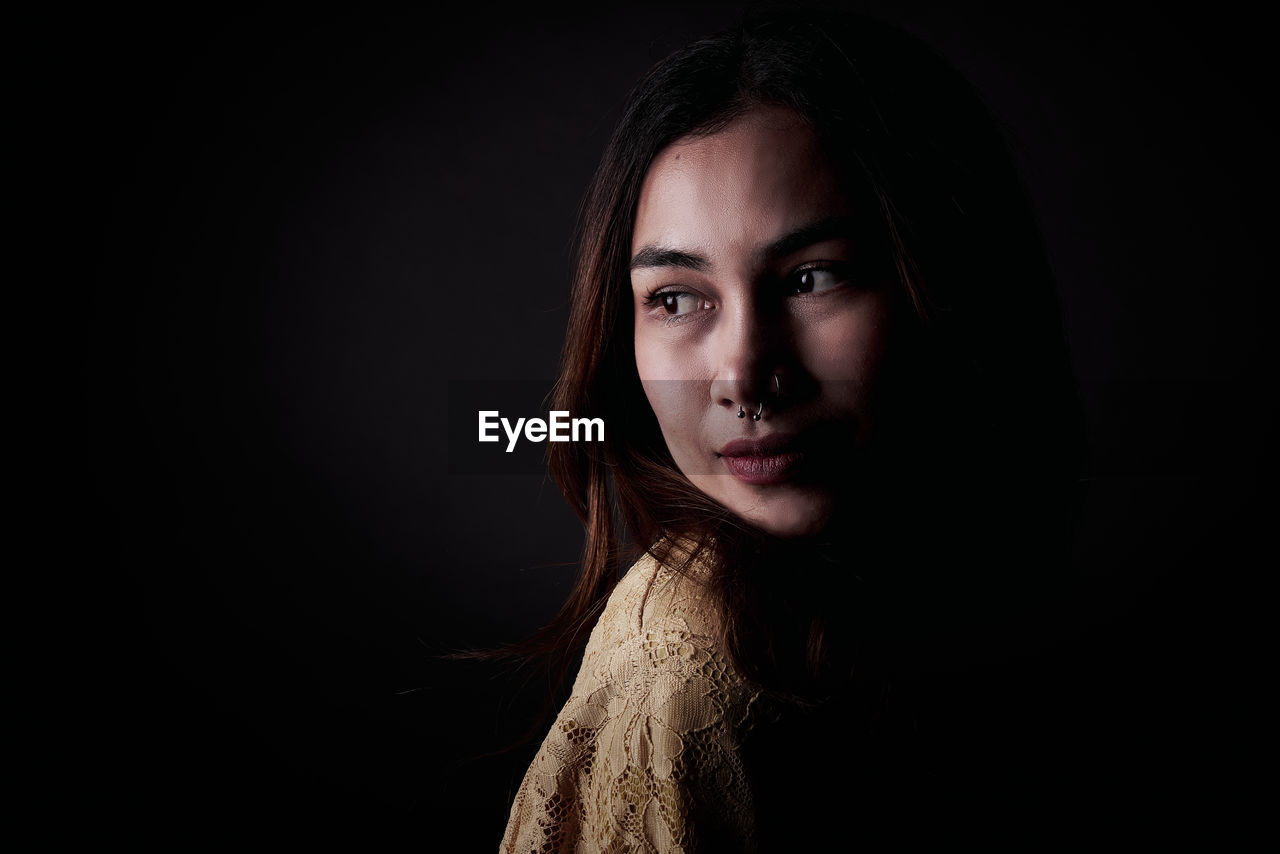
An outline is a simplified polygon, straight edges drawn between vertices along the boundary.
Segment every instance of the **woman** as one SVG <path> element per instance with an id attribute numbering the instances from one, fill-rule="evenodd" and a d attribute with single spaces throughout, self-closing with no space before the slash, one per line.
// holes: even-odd
<path id="1" fill-rule="evenodd" d="M 977 656 L 983 638 L 1008 638 L 1009 615 L 1050 572 L 1053 536 L 1065 518 L 1060 495 L 1075 463 L 1070 385 L 1048 268 L 999 136 L 967 86 L 919 44 L 870 22 L 794 12 L 769 15 L 678 52 L 655 67 L 634 92 L 587 194 L 568 336 L 553 408 L 605 419 L 607 445 L 549 445 L 552 471 L 587 528 L 583 573 L 563 612 L 528 647 L 535 652 L 576 649 L 594 621 L 576 683 L 516 796 L 502 851 L 802 849 L 846 840 L 848 806 L 918 799 L 931 761 L 904 751 L 884 689 L 894 678 Z"/>

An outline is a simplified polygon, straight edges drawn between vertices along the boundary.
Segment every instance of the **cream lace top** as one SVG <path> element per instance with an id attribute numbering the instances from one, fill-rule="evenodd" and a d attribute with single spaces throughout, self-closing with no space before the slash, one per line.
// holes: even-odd
<path id="1" fill-rule="evenodd" d="M 571 695 L 538 752 L 517 793 L 500 850 L 505 854 L 537 852 L 686 852 L 729 849 L 752 850 L 754 837 L 752 795 L 739 751 L 759 694 L 748 687 L 713 643 L 714 614 L 701 600 L 696 565 L 687 576 L 671 571 L 646 554 L 619 582 L 591 635 Z"/>

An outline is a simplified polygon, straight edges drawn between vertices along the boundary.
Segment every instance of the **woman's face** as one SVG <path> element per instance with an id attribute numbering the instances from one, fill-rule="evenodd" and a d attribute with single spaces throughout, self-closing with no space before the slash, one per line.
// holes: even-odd
<path id="1" fill-rule="evenodd" d="M 642 186 L 633 236 L 631 269 L 637 370 L 668 447 L 679 468 L 698 488 L 752 524 L 780 537 L 818 534 L 859 486 L 856 460 L 872 434 L 874 393 L 884 360 L 894 300 L 885 273 L 883 244 L 866 225 L 865 201 L 859 210 L 845 180 L 827 159 L 814 132 L 791 111 L 772 107 L 755 109 L 714 135 L 684 138 L 659 153 Z"/>

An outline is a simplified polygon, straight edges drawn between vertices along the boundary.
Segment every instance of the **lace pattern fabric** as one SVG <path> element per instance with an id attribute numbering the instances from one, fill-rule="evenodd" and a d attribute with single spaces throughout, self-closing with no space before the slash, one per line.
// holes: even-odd
<path id="1" fill-rule="evenodd" d="M 753 834 L 752 794 L 739 752 L 758 694 L 734 671 L 714 643 L 714 611 L 703 599 L 696 571 L 684 576 L 661 565 L 647 554 L 633 566 L 615 589 L 591 635 L 571 696 L 555 721 L 517 792 L 500 850 L 506 854 L 541 852 L 693 852 L 729 847 L 751 851 Z"/>

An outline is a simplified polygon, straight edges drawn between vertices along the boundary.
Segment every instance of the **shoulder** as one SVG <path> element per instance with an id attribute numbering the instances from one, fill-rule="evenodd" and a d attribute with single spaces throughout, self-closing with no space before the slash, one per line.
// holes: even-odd
<path id="1" fill-rule="evenodd" d="M 711 641 L 719 624 L 717 599 L 704 582 L 705 566 L 695 562 L 686 569 L 678 570 L 660 563 L 652 554 L 646 553 L 639 558 L 619 582 L 610 597 L 598 623 L 613 633 L 632 636 L 650 632 L 675 632 Z"/>
<path id="2" fill-rule="evenodd" d="M 647 553 L 637 561 L 615 587 L 586 647 L 580 677 L 612 691 L 626 694 L 696 690 L 720 695 L 723 701 L 737 700 L 746 693 L 746 685 L 732 666 L 719 638 L 719 602 L 704 582 L 705 568 L 696 563 L 681 571 L 664 565 Z M 573 694 L 580 694 L 585 685 L 576 686 Z M 711 691 L 708 680 L 714 683 L 715 691 Z"/>
<path id="3" fill-rule="evenodd" d="M 588 645 L 568 709 L 597 712 L 582 717 L 610 722 L 615 737 L 635 738 L 642 729 L 647 746 L 643 750 L 627 751 L 648 756 L 658 777 L 683 777 L 703 770 L 675 759 L 687 748 L 709 739 L 726 748 L 741 736 L 759 692 L 738 673 L 717 638 L 717 605 L 699 576 L 701 570 L 675 571 L 645 554 L 616 587 Z M 601 749 L 616 759 L 622 745 L 611 742 L 603 731 Z"/>
<path id="4" fill-rule="evenodd" d="M 747 838 L 751 823 L 750 790 L 738 756 L 739 739 L 757 693 L 738 675 L 716 640 L 713 600 L 695 571 L 678 573 L 645 554 L 616 585 L 588 643 L 574 688 L 522 784 L 511 814 L 504 851 L 531 851 L 577 839 L 598 850 L 691 850 L 697 823 L 704 840 L 722 832 L 739 839 Z"/>

